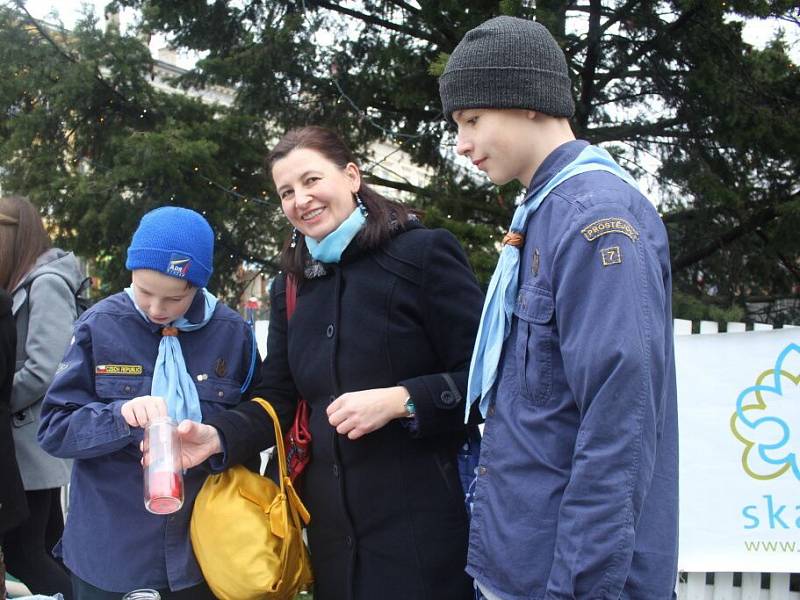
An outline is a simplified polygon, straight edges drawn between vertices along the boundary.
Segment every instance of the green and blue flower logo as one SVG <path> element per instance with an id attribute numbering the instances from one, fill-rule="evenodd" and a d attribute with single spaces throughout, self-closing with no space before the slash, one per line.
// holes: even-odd
<path id="1" fill-rule="evenodd" d="M 743 390 L 737 398 L 736 409 L 730 420 L 731 432 L 745 447 L 741 458 L 743 468 L 750 477 L 759 480 L 771 480 L 788 474 L 800 481 L 800 465 L 797 460 L 800 449 L 800 372 L 791 372 L 790 362 L 796 367 L 800 362 L 800 346 L 791 343 L 778 356 L 774 367 L 761 373 L 757 378 L 754 385 Z"/>

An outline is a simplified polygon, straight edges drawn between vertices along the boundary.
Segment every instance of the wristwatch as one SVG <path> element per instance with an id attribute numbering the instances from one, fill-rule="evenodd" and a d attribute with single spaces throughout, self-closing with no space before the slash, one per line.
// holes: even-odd
<path id="1" fill-rule="evenodd" d="M 406 418 L 411 418 L 415 417 L 416 412 L 416 408 L 411 396 L 408 396 L 405 401 L 404 406 L 406 413 Z"/>

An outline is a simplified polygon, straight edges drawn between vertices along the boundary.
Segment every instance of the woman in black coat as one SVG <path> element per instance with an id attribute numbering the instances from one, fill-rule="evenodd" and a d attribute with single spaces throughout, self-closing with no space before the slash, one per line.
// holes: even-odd
<path id="1" fill-rule="evenodd" d="M 316 126 L 288 132 L 267 159 L 284 211 L 295 230 L 283 250 L 283 267 L 299 281 L 296 310 L 287 323 L 284 275 L 272 285 L 268 353 L 262 368 L 262 384 L 255 392 L 273 403 L 285 431 L 293 420 L 298 394 L 309 401 L 313 456 L 302 477 L 300 492 L 312 518 L 308 531 L 316 600 L 426 600 L 466 600 L 473 597 L 472 582 L 465 573 L 468 521 L 455 457 L 466 435 L 464 399 L 469 362 L 482 306 L 482 295 L 460 245 L 448 231 L 424 229 L 403 205 L 387 200 L 365 185 L 351 154 L 335 134 Z M 184 432 L 184 449 L 195 453 L 198 461 L 224 447 L 227 464 L 234 464 L 275 443 L 271 423 L 263 410 L 252 402 Z"/>
<path id="2" fill-rule="evenodd" d="M 12 313 L 12 300 L 6 291 L 0 288 L 0 484 L 0 599 L 5 597 L 4 575 L 5 571 L 2 550 L 4 533 L 23 521 L 28 516 L 28 512 L 24 490 L 16 459 L 11 427 L 10 400 L 15 368 L 16 344 L 16 328 Z"/>

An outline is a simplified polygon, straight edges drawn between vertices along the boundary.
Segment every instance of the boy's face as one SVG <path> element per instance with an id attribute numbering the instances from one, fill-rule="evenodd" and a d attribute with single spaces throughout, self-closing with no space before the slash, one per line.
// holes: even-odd
<path id="1" fill-rule="evenodd" d="M 132 287 L 137 305 L 148 317 L 151 322 L 162 325 L 168 324 L 184 315 L 194 299 L 196 288 L 185 280 L 169 276 L 153 270 L 145 269 L 137 269 L 132 271 Z"/>
<path id="2" fill-rule="evenodd" d="M 459 110 L 453 113 L 453 119 L 458 127 L 457 152 L 461 155 L 467 156 L 479 170 L 485 172 L 492 182 L 498 185 L 502 185 L 516 179 L 525 187 L 529 184 L 535 170 L 533 166 L 534 160 L 531 154 L 531 135 L 535 134 L 533 126 L 533 111 L 521 109 L 488 109 L 480 108 Z"/>

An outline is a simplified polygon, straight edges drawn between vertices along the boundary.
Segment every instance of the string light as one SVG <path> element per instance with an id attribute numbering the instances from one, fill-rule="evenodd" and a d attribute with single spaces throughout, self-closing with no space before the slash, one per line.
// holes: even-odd
<path id="1" fill-rule="evenodd" d="M 338 66 L 334 62 L 331 67 L 332 80 L 340 95 L 340 98 L 345 99 L 353 108 L 357 112 L 368 122 L 383 133 L 387 137 L 397 141 L 399 137 L 406 141 L 425 137 L 426 133 L 409 134 L 397 133 L 387 129 L 376 122 L 369 116 L 368 112 L 360 108 L 351 97 L 347 95 L 335 77 L 338 73 Z M 441 110 L 432 120 L 438 121 L 442 114 Z"/>
<path id="2" fill-rule="evenodd" d="M 239 186 L 235 186 L 229 188 L 211 179 L 199 172 L 199 167 L 195 166 L 192 170 L 200 177 L 206 181 L 211 186 L 213 186 L 224 192 L 237 198 L 245 203 L 252 201 L 257 204 L 275 207 L 275 203 L 255 197 L 250 197 L 240 193 L 237 190 Z M 261 194 L 265 197 L 267 196 L 267 192 L 262 190 Z"/>

